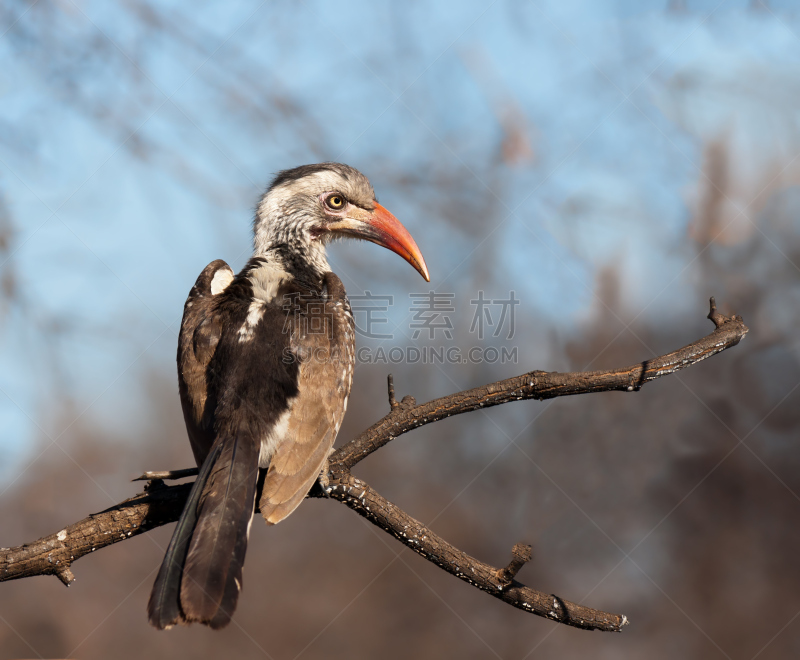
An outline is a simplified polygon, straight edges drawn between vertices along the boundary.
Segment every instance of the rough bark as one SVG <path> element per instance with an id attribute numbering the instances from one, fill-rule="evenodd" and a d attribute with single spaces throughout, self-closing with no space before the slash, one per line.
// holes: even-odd
<path id="1" fill-rule="evenodd" d="M 726 317 L 717 312 L 713 297 L 709 317 L 716 326 L 712 333 L 674 352 L 620 369 L 602 371 L 567 373 L 535 371 L 417 405 L 413 397 L 407 396 L 397 403 L 391 375 L 389 381 L 390 412 L 381 420 L 333 453 L 329 459 L 329 468 L 312 490 L 308 497 L 325 497 L 339 501 L 396 538 L 400 542 L 453 575 L 517 608 L 575 627 L 594 630 L 618 631 L 629 622 L 625 616 L 594 610 L 530 588 L 516 581 L 515 575 L 531 556 L 531 548 L 518 543 L 513 549 L 511 562 L 506 567 L 497 568 L 477 560 L 451 545 L 379 494 L 366 483 L 351 474 L 350 469 L 370 454 L 394 439 L 416 428 L 458 414 L 523 399 L 544 399 L 576 394 L 609 391 L 636 392 L 647 382 L 690 366 L 737 344 L 749 331 L 739 316 Z M 165 486 L 162 479 L 176 479 L 196 474 L 196 468 L 167 472 L 149 472 L 138 478 L 150 481 L 143 492 L 110 508 L 90 516 L 38 541 L 13 548 L 0 548 L 0 581 L 39 575 L 55 575 L 68 586 L 74 579 L 70 566 L 77 559 L 98 549 L 177 520 L 184 506 L 191 484 Z"/>
<path id="2" fill-rule="evenodd" d="M 398 404 L 394 399 L 394 386 L 390 384 L 390 413 L 356 438 L 339 449 L 332 458 L 332 462 L 340 462 L 350 468 L 396 437 L 409 431 L 454 415 L 519 400 L 532 399 L 543 400 L 561 396 L 608 391 L 638 392 L 646 382 L 674 373 L 735 345 L 745 336 L 748 330 L 739 316 L 725 317 L 718 312 L 712 297 L 709 317 L 716 326 L 712 333 L 682 348 L 662 356 L 615 370 L 567 373 L 535 371 L 443 397 L 418 405 L 412 397 L 407 396 Z"/>
<path id="3" fill-rule="evenodd" d="M 70 569 L 72 563 L 86 554 L 177 520 L 181 513 L 192 483 L 166 487 L 161 480 L 149 483 L 145 491 L 105 510 L 87 517 L 37 541 L 13 548 L 0 548 L 0 581 L 16 579 L 38 575 L 55 575 L 68 586 L 75 579 Z"/>

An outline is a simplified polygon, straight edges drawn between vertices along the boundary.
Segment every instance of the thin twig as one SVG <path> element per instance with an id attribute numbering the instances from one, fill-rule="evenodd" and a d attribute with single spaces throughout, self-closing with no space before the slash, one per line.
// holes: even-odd
<path id="1" fill-rule="evenodd" d="M 198 468 L 190 468 L 168 471 L 149 471 L 136 478 L 132 479 L 132 481 L 143 481 L 166 480 L 177 480 L 191 476 L 197 476 L 198 472 Z"/>
<path id="2" fill-rule="evenodd" d="M 500 583 L 504 585 L 510 584 L 524 564 L 530 561 L 532 557 L 532 547 L 526 544 L 518 543 L 512 548 L 512 559 L 509 564 L 505 567 L 496 571 L 496 576 Z"/>
<path id="3" fill-rule="evenodd" d="M 395 391 L 393 379 L 393 375 L 389 373 L 387 377 L 388 393 L 388 398 L 390 406 L 390 410 L 393 410 L 399 405 L 396 400 L 395 395 Z"/>

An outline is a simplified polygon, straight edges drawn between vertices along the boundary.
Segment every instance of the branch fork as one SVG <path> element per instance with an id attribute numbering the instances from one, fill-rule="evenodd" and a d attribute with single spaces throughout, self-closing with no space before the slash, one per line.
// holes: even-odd
<path id="1" fill-rule="evenodd" d="M 307 496 L 324 497 L 339 501 L 439 567 L 475 587 L 519 609 L 578 628 L 619 632 L 628 622 L 627 616 L 594 610 L 530 588 L 516 581 L 516 575 L 532 556 L 531 545 L 515 544 L 509 564 L 498 569 L 482 562 L 457 549 L 375 491 L 370 485 L 351 474 L 351 469 L 364 458 L 404 433 L 456 414 L 524 399 L 542 400 L 561 396 L 608 391 L 636 392 L 649 381 L 691 366 L 739 343 L 748 331 L 741 317 L 721 315 L 711 297 L 708 318 L 715 324 L 714 332 L 674 352 L 617 370 L 569 373 L 534 371 L 420 404 L 410 395 L 396 402 L 393 376 L 388 376 L 389 413 L 352 440 L 331 453 L 320 479 Z M 0 581 L 53 574 L 67 586 L 75 580 L 70 564 L 86 554 L 177 520 L 183 509 L 192 483 L 165 486 L 164 482 L 197 475 L 196 467 L 182 470 L 147 472 L 135 479 L 148 481 L 144 491 L 106 510 L 90 516 L 40 540 L 17 547 L 0 549 Z"/>

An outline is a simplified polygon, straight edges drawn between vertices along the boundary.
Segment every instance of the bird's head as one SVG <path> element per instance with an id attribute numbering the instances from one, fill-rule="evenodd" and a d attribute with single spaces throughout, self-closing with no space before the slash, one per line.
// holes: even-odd
<path id="1" fill-rule="evenodd" d="M 337 163 L 323 163 L 303 166 L 280 172 L 274 180 L 258 205 L 254 226 L 255 255 L 265 255 L 271 251 L 279 251 L 284 260 L 304 260 L 303 266 L 312 267 L 319 275 L 329 270 L 324 247 L 334 239 L 348 237 L 370 241 L 395 252 L 411 264 L 426 280 L 430 281 L 426 264 L 414 240 L 400 222 L 376 200 L 373 187 L 365 176 L 350 166 Z"/>

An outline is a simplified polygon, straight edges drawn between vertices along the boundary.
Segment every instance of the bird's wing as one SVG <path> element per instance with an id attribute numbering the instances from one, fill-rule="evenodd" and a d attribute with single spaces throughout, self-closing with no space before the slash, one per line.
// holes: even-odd
<path id="1" fill-rule="evenodd" d="M 325 278 L 325 302 L 313 309 L 309 304 L 302 328 L 295 328 L 292 338 L 292 353 L 300 359 L 298 394 L 293 400 L 285 434 L 272 458 L 263 488 L 260 503 L 261 513 L 268 524 L 276 524 L 292 513 L 304 498 L 318 476 L 333 445 L 345 412 L 352 382 L 355 353 L 353 322 L 348 302 L 340 279 L 330 272 Z"/>
<path id="2" fill-rule="evenodd" d="M 208 423 L 203 422 L 207 396 L 206 368 L 212 358 L 220 337 L 221 328 L 210 313 L 215 297 L 227 288 L 234 276 L 232 269 L 222 260 L 215 260 L 202 271 L 191 290 L 185 304 L 179 337 L 177 359 L 180 398 L 186 425 L 192 448 L 198 467 L 202 464 L 211 448 L 214 438 L 213 430 Z"/>
<path id="3" fill-rule="evenodd" d="M 212 442 L 163 562 L 150 601 L 150 620 L 160 629 L 176 623 L 198 621 L 216 628 L 225 626 L 230 620 L 238 599 L 259 471 L 259 455 L 264 439 L 283 435 L 277 431 L 297 393 L 299 364 L 283 362 L 284 350 L 290 346 L 290 336 L 284 333 L 285 315 L 277 303 L 268 304 L 253 299 L 250 281 L 244 277 L 236 279 L 206 307 L 205 314 L 195 321 L 190 347 L 186 334 L 184 354 L 189 366 L 203 368 L 205 402 L 198 428 L 211 436 Z"/>

